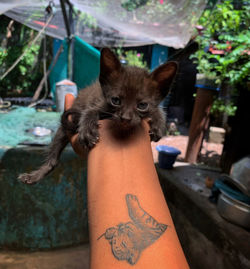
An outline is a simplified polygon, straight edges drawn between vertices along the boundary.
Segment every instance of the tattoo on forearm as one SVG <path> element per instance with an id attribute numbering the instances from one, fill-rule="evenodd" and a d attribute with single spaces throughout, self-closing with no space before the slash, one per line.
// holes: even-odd
<path id="1" fill-rule="evenodd" d="M 105 233 L 100 236 L 98 240 L 103 236 L 108 240 L 111 246 L 112 252 L 115 257 L 119 260 L 126 260 L 129 264 L 134 265 L 138 260 L 140 256 L 142 251 L 153 243 L 164 233 L 167 228 L 167 225 L 159 223 L 151 216 L 147 212 L 142 209 L 136 196 L 131 194 L 126 194 L 126 201 L 129 215 L 132 221 L 133 222 L 121 223 L 114 227 L 108 228 Z"/>

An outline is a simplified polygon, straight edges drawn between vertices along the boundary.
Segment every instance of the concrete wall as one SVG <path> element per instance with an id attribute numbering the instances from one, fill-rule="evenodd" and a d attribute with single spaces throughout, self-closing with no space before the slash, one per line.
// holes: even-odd
<path id="1" fill-rule="evenodd" d="M 19 249 L 45 249 L 70 246 L 88 241 L 86 187 L 86 161 L 80 160 L 70 148 L 65 149 L 61 157 L 61 162 L 53 172 L 36 185 L 26 185 L 18 181 L 17 177 L 19 173 L 27 172 L 32 170 L 40 165 L 44 157 L 44 148 L 34 147 L 23 147 L 21 148 L 14 148 L 7 151 L 2 158 L 0 166 L 0 248 Z"/>
<path id="2" fill-rule="evenodd" d="M 211 203 L 208 199 L 210 192 L 205 186 L 205 178 L 208 176 L 215 179 L 220 173 L 206 169 L 202 169 L 197 166 L 187 166 L 180 166 L 170 170 L 157 169 L 160 180 L 180 241 L 191 269 L 209 269 L 213 268 L 220 269 L 234 269 L 238 268 L 245 269 L 250 269 L 250 250 L 249 252 L 250 232 L 223 219 L 217 212 L 216 205 Z"/>
<path id="3" fill-rule="evenodd" d="M 86 189 L 86 163 L 78 158 L 73 152 L 71 148 L 66 149 L 63 154 L 60 163 L 53 173 L 37 184 L 29 186 L 18 181 L 17 177 L 19 173 L 31 170 L 39 165 L 44 157 L 42 148 L 24 147 L 8 150 L 3 157 L 0 169 L 0 248 L 15 249 L 29 249 L 33 250 L 42 249 L 50 249 L 77 245 L 88 241 Z M 216 206 L 208 201 L 210 190 L 206 189 L 204 183 L 206 177 L 216 178 L 220 173 L 200 168 L 198 166 L 183 165 L 170 170 L 157 169 L 161 184 L 171 212 L 179 238 L 188 261 L 192 269 L 233 269 L 237 268 L 246 269 L 250 268 L 250 254 L 249 249 L 250 233 L 242 228 L 228 222 L 220 217 L 216 210 Z"/>

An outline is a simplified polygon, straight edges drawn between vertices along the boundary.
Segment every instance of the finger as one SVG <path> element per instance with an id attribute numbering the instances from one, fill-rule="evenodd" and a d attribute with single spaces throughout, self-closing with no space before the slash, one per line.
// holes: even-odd
<path id="1" fill-rule="evenodd" d="M 78 134 L 72 135 L 68 134 L 69 139 L 72 146 L 74 150 L 78 155 L 82 157 L 86 157 L 86 152 L 83 148 L 79 143 L 78 138 Z M 65 103 L 64 107 L 66 111 L 67 110 L 71 108 L 74 102 L 75 97 L 71 94 L 69 94 L 69 93 L 65 95 Z M 71 120 L 71 114 L 69 117 L 69 120 Z"/>
<path id="2" fill-rule="evenodd" d="M 150 128 L 150 124 L 152 120 L 149 118 L 145 118 L 147 119 L 143 119 L 142 121 L 144 128 L 145 128 L 149 131 Z"/>
<path id="3" fill-rule="evenodd" d="M 65 99 L 64 108 L 65 111 L 71 108 L 74 102 L 75 97 L 71 94 L 69 93 L 65 95 Z M 71 120 L 72 118 L 70 114 L 68 118 L 71 122 Z"/>
<path id="4" fill-rule="evenodd" d="M 87 156 L 87 152 L 84 148 L 84 147 L 81 146 L 78 139 L 78 134 L 76 134 L 70 137 L 70 142 L 74 150 L 77 154 L 83 158 L 85 158 Z"/>
<path id="5" fill-rule="evenodd" d="M 64 109 L 67 110 L 72 107 L 75 97 L 71 94 L 69 93 L 65 95 L 65 100 Z"/>

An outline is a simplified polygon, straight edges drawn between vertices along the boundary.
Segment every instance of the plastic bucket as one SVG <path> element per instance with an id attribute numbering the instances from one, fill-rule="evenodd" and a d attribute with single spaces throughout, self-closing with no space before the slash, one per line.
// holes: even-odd
<path id="1" fill-rule="evenodd" d="M 155 147 L 157 148 L 156 149 L 159 153 L 158 159 L 159 165 L 159 167 L 165 169 L 169 169 L 173 168 L 173 164 L 174 164 L 176 159 L 179 154 L 181 154 L 181 151 L 176 148 L 167 146 L 168 145 L 159 145 Z"/>
<path id="2" fill-rule="evenodd" d="M 76 97 L 77 95 L 77 87 L 75 83 L 68 80 L 64 80 L 59 82 L 56 84 L 56 111 L 59 112 L 63 112 L 64 110 L 64 103 L 65 95 L 69 93 Z"/>

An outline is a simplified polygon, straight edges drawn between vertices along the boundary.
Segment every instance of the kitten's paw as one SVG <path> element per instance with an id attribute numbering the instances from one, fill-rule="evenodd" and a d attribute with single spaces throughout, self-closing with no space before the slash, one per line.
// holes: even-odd
<path id="1" fill-rule="evenodd" d="M 165 134 L 166 136 L 166 128 L 164 127 L 160 127 L 154 124 L 153 124 L 149 127 L 151 127 L 149 131 L 149 136 L 150 134 L 151 141 L 158 142 Z"/>
<path id="2" fill-rule="evenodd" d="M 23 173 L 25 174 L 21 174 L 18 176 L 18 180 L 19 180 L 24 183 L 26 184 L 30 184 L 29 185 L 37 183 L 40 179 L 36 174 L 32 173 L 28 174 L 30 173 Z"/>
<path id="3" fill-rule="evenodd" d="M 89 150 L 93 148 L 99 141 L 99 134 L 98 129 L 94 129 L 83 132 L 79 132 L 79 143 Z"/>
<path id="4" fill-rule="evenodd" d="M 153 130 L 155 131 L 151 130 L 150 129 L 149 133 L 151 141 L 158 142 L 163 136 L 164 135 L 160 132 L 157 131 L 159 130 Z"/>
<path id="5" fill-rule="evenodd" d="M 126 201 L 128 206 L 132 208 L 137 207 L 139 206 L 139 202 L 136 196 L 131 194 L 127 194 L 126 197 Z"/>

